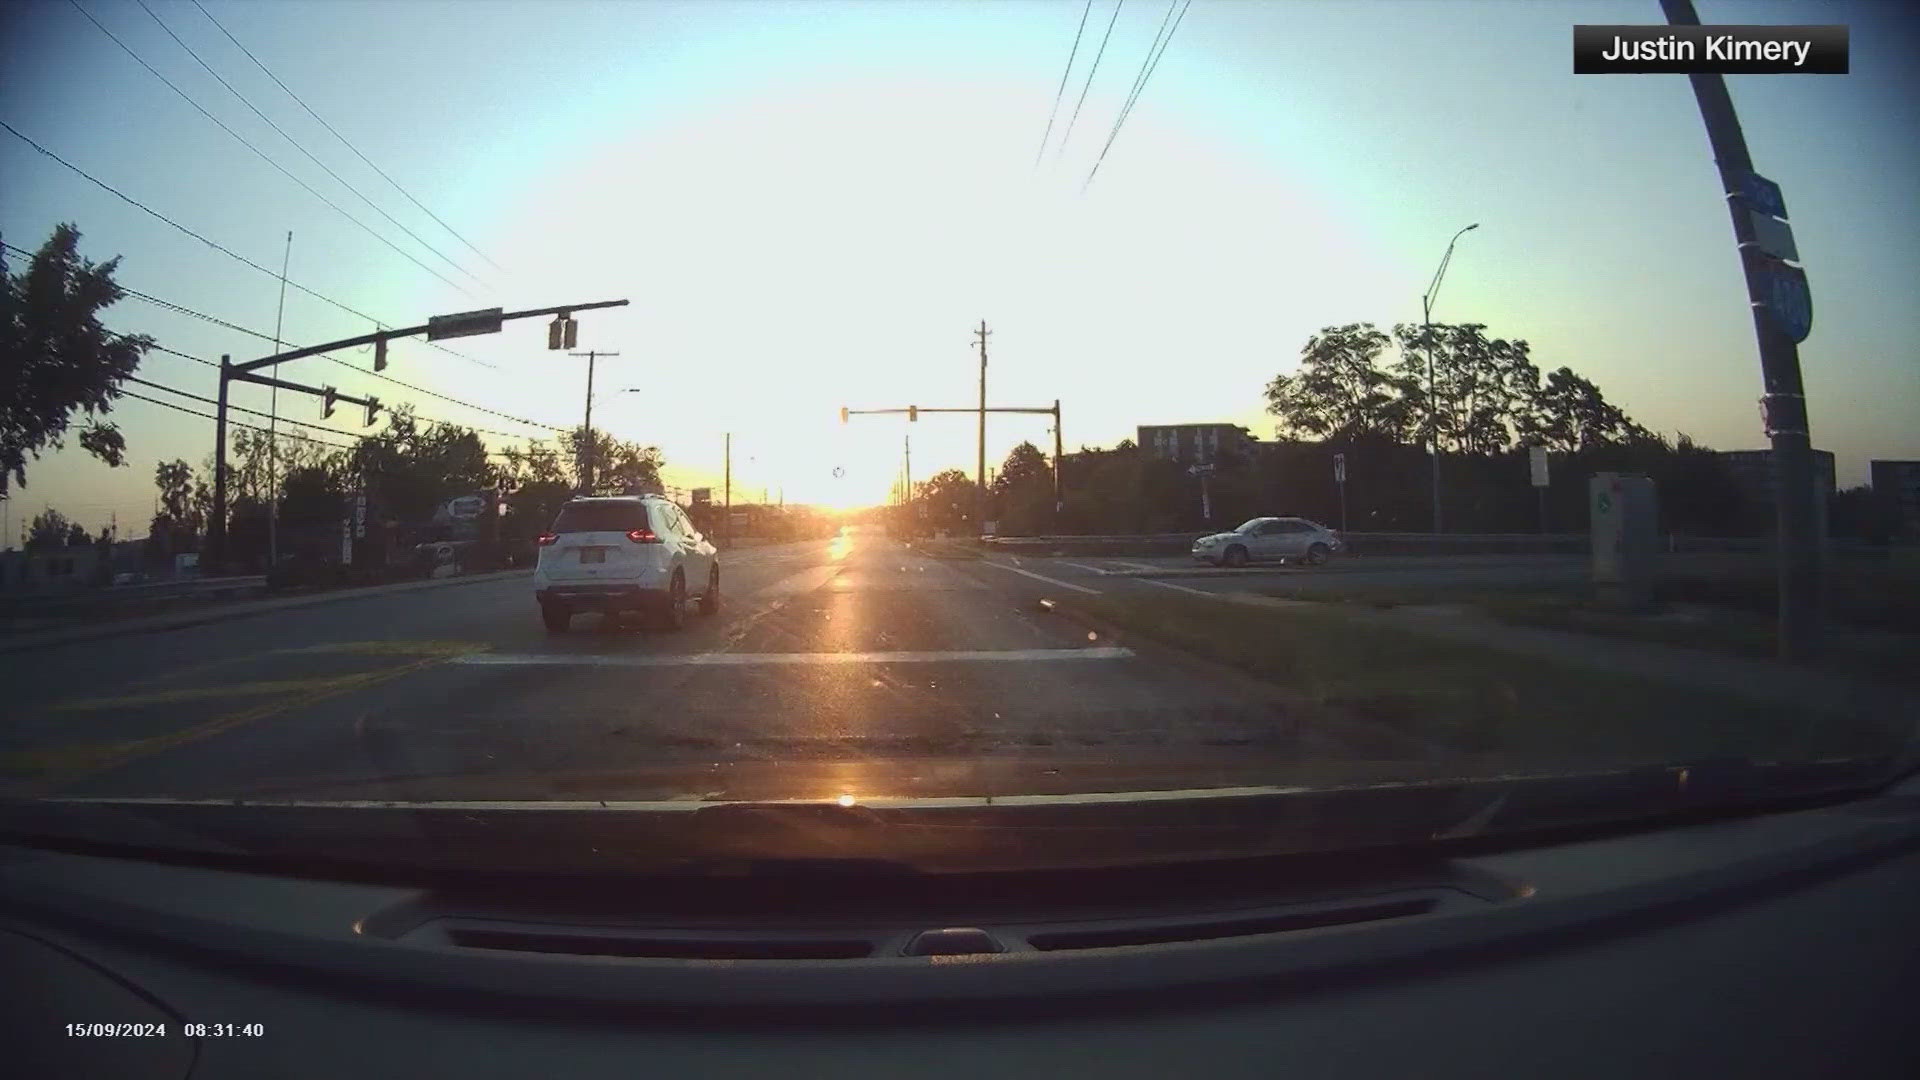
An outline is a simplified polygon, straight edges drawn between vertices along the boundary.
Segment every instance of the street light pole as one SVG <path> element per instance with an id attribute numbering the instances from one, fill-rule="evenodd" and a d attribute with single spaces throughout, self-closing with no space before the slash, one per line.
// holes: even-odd
<path id="1" fill-rule="evenodd" d="M 1438 444 L 1438 397 L 1435 377 L 1433 331 L 1431 320 L 1432 305 L 1458 239 L 1461 235 L 1478 227 L 1478 222 L 1460 229 L 1450 241 L 1427 291 L 1422 298 L 1424 335 L 1426 344 L 1429 406 L 1429 445 L 1432 468 L 1432 512 L 1433 532 L 1443 532 L 1440 456 Z"/>

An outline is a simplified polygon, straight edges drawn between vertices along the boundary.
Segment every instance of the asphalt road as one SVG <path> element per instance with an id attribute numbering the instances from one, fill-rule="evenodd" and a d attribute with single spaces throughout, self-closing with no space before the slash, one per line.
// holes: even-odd
<path id="1" fill-rule="evenodd" d="M 1275 763 L 1354 762 L 1387 754 L 1367 732 L 1305 730 L 1273 688 L 1134 642 L 1116 641 L 1040 608 L 1040 597 L 1152 585 L 1044 561 L 931 559 L 873 533 L 733 553 L 724 557 L 723 610 L 673 633 L 579 616 L 571 633 L 552 636 L 539 623 L 529 578 L 517 577 L 349 599 L 197 626 L 0 655 L 10 719 L 0 727 L 0 787 L 12 792 L 71 797 L 378 799 L 809 797 L 884 787 L 897 793 L 1112 789 L 1113 785 L 1205 786 L 1276 779 Z"/>

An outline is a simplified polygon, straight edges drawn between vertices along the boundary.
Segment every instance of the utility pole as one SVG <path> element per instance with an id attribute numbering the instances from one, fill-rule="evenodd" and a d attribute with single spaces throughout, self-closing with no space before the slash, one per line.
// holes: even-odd
<path id="1" fill-rule="evenodd" d="M 911 466 L 911 446 L 910 433 L 904 436 L 904 472 L 905 494 L 907 513 L 907 533 L 908 537 L 913 537 L 916 512 L 914 507 Z"/>
<path id="2" fill-rule="evenodd" d="M 977 535 L 984 535 L 986 527 L 987 493 L 985 465 L 987 340 L 990 333 L 983 318 L 976 333 L 979 352 L 979 398 L 977 454 Z"/>
<path id="3" fill-rule="evenodd" d="M 201 571 L 210 576 L 222 572 L 226 551 L 227 525 L 226 460 L 227 444 L 227 422 L 229 387 L 233 376 L 230 354 L 221 354 L 216 416 L 216 442 L 212 520 L 208 524 L 208 553 L 211 557 Z"/>
<path id="4" fill-rule="evenodd" d="M 1438 416 L 1439 402 L 1435 380 L 1433 328 L 1431 322 L 1432 305 L 1459 237 L 1478 227 L 1478 222 L 1460 229 L 1451 240 L 1427 291 L 1422 297 L 1424 335 L 1426 340 L 1428 385 L 1429 441 L 1432 466 L 1432 528 L 1435 533 L 1443 532 L 1440 468 L 1440 452 L 1438 444 Z"/>
<path id="5" fill-rule="evenodd" d="M 731 487 L 731 432 L 724 434 L 723 508 L 724 526 L 722 537 L 730 544 L 732 537 L 732 521 L 730 511 L 731 501 L 730 497 Z"/>
<path id="6" fill-rule="evenodd" d="M 617 357 L 620 353 L 591 350 L 585 353 L 571 352 L 570 356 L 586 356 L 589 360 L 585 412 L 584 446 L 581 465 L 582 487 L 586 494 L 592 495 L 594 480 L 593 474 L 595 442 L 591 421 L 595 360 L 600 356 Z"/>
<path id="7" fill-rule="evenodd" d="M 1062 470 L 1063 440 L 1061 426 L 1061 417 L 1060 400 L 1056 399 L 1053 406 L 1054 462 L 1054 498 L 1056 515 L 1060 514 L 1064 509 L 1061 468 Z"/>
<path id="8" fill-rule="evenodd" d="M 1805 660 L 1817 652 L 1817 609 L 1821 588 L 1816 536 L 1815 485 L 1807 409 L 1795 337 L 1786 330 L 1769 277 L 1765 254 L 1759 251 L 1754 216 L 1757 211 L 1746 195 L 1753 177 L 1752 161 L 1731 99 L 1721 74 L 1688 74 L 1730 211 L 1737 246 L 1741 249 L 1745 280 L 1760 353 L 1772 463 L 1776 473 L 1776 508 L 1778 539 L 1778 649 L 1783 660 Z M 1690 0 L 1660 0 L 1671 25 L 1700 26 L 1699 19 Z"/>
<path id="9" fill-rule="evenodd" d="M 270 406 L 268 487 L 269 497 L 268 514 L 269 568 L 278 564 L 277 527 L 279 488 L 277 446 L 277 402 L 278 386 L 271 387 Z M 287 270 L 290 264 L 290 252 L 292 232 L 287 232 L 274 334 L 276 353 L 284 346 L 281 337 L 283 322 Z M 274 372 L 277 377 L 278 364 L 274 364 Z"/>

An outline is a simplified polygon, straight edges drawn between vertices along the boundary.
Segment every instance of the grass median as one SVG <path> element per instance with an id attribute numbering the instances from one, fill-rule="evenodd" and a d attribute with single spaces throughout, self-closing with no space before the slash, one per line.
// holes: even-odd
<path id="1" fill-rule="evenodd" d="M 1237 669 L 1297 695 L 1296 704 L 1307 720 L 1358 720 L 1385 726 L 1451 753 L 1496 759 L 1518 766 L 1621 764 L 1727 756 L 1786 761 L 1887 750 L 1891 736 L 1881 726 L 1838 711 L 1820 714 L 1675 683 L 1625 676 L 1427 636 L 1344 614 L 1336 607 L 1265 608 L 1194 595 L 1110 594 L 1073 598 L 1066 604 L 1129 634 Z"/>
<path id="2" fill-rule="evenodd" d="M 1363 585 L 1314 589 L 1311 599 L 1381 608 L 1423 605 L 1455 605 L 1505 623 L 1711 651 L 1757 660 L 1777 656 L 1776 585 L 1767 571 L 1746 568 L 1730 573 L 1665 573 L 1655 582 L 1652 611 L 1635 615 L 1597 602 L 1591 586 Z M 1814 666 L 1833 673 L 1893 685 L 1920 686 L 1920 575 L 1907 568 L 1879 566 L 1839 566 L 1828 572 L 1828 647 Z M 1286 590 L 1270 590 L 1271 595 L 1289 597 Z"/>

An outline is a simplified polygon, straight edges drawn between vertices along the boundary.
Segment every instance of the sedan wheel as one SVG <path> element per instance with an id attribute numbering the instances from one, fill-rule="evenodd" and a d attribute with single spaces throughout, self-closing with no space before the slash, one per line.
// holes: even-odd
<path id="1" fill-rule="evenodd" d="M 1320 543 L 1314 543 L 1309 548 L 1306 555 L 1306 561 L 1309 565 L 1316 566 L 1325 565 L 1330 555 L 1330 550 L 1327 545 Z"/>
<path id="2" fill-rule="evenodd" d="M 1244 567 L 1248 561 L 1248 554 L 1244 547 L 1237 545 L 1227 548 L 1223 556 L 1223 563 L 1229 567 Z"/>

